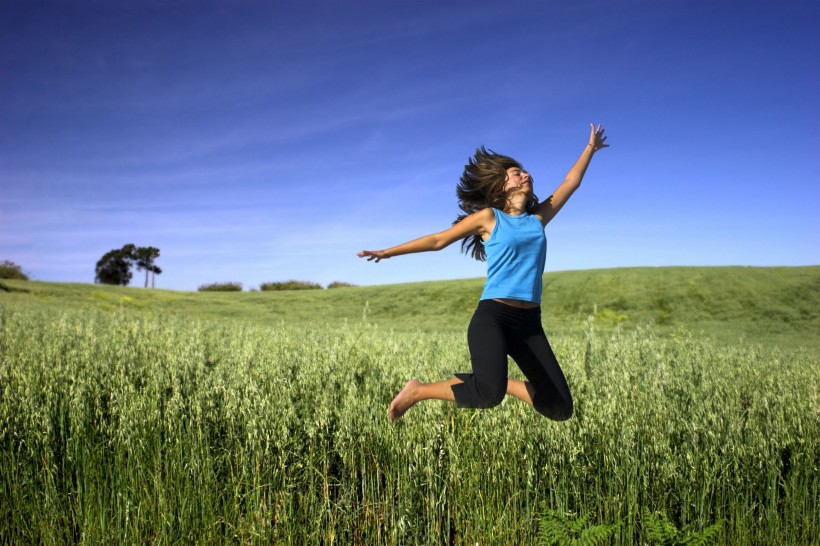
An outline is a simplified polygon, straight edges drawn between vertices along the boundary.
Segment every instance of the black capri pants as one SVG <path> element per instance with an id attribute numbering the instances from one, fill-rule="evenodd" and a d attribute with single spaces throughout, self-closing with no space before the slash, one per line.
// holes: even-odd
<path id="1" fill-rule="evenodd" d="M 464 382 L 452 386 L 457 406 L 467 408 L 488 408 L 500 404 L 506 394 L 508 375 L 508 354 L 514 360 L 534 389 L 533 404 L 536 411 L 549 418 L 558 421 L 568 420 L 573 412 L 572 397 L 564 375 L 550 346 L 542 326 L 540 307 L 525 309 L 510 306 L 494 300 L 481 300 L 471 320 L 468 331 L 468 341 L 473 370 L 473 374 L 454 374 Z"/>

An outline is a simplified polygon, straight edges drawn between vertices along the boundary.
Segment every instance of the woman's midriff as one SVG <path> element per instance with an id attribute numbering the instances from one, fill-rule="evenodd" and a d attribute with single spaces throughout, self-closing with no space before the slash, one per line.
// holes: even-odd
<path id="1" fill-rule="evenodd" d="M 507 305 L 518 308 L 525 309 L 531 309 L 539 307 L 538 303 L 531 302 L 513 299 L 501 298 L 494 298 L 494 300 Z"/>

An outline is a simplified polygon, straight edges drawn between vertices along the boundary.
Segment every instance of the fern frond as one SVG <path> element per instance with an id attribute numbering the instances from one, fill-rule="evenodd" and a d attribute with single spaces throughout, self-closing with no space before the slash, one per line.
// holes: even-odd
<path id="1" fill-rule="evenodd" d="M 600 546 L 609 544 L 609 539 L 619 528 L 621 524 L 617 523 L 615 524 L 607 525 L 603 524 L 594 526 L 587 529 L 582 532 L 577 542 L 577 546 Z"/>
<path id="2" fill-rule="evenodd" d="M 652 513 L 645 506 L 642 510 L 642 523 L 647 539 L 665 545 L 674 544 L 677 538 L 678 531 L 676 526 L 669 520 L 664 512 Z"/>
<path id="3" fill-rule="evenodd" d="M 702 531 L 692 531 L 688 533 L 679 533 L 682 535 L 688 535 L 680 541 L 681 546 L 710 546 L 716 543 L 718 537 L 722 531 L 723 524 L 723 520 L 720 520 Z"/>

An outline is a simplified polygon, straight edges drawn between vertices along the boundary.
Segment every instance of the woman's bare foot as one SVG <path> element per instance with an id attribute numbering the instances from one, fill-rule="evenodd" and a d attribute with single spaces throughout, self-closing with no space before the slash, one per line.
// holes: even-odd
<path id="1" fill-rule="evenodd" d="M 418 387 L 422 384 L 414 379 L 410 379 L 393 400 L 389 408 L 388 415 L 390 421 L 395 421 L 401 418 L 417 401 L 415 395 Z"/>

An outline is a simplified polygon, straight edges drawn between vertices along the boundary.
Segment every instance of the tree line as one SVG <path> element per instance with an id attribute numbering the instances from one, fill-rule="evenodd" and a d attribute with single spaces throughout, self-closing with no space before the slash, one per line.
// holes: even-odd
<path id="1" fill-rule="evenodd" d="M 126 244 L 122 248 L 109 250 L 97 263 L 96 270 L 95 283 L 125 286 L 129 284 L 132 278 L 132 268 L 136 267 L 138 271 L 145 271 L 145 288 L 147 288 L 150 274 L 152 289 L 155 285 L 155 276 L 162 273 L 161 268 L 155 264 L 155 260 L 160 256 L 160 249 L 153 247 L 138 247 L 133 244 Z"/>
<path id="2" fill-rule="evenodd" d="M 9 260 L 4 260 L 0 265 L 0 279 L 29 280 L 29 276 L 23 272 L 21 266 Z"/>

